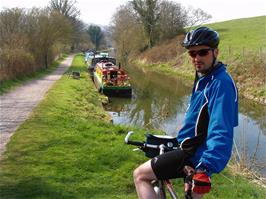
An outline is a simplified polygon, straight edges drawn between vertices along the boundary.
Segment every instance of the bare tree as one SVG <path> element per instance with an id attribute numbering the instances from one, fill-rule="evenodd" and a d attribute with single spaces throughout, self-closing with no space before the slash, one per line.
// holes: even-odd
<path id="1" fill-rule="evenodd" d="M 37 8 L 31 9 L 20 9 L 17 8 L 13 9 L 6 9 L 0 12 L 0 72 L 1 76 L 0 81 L 32 73 L 41 68 L 46 67 L 54 60 L 55 56 L 59 54 L 65 46 L 69 45 L 72 31 L 72 26 L 69 20 L 63 15 L 57 12 L 49 12 L 51 11 Z"/>
<path id="2" fill-rule="evenodd" d="M 84 24 L 78 18 L 80 14 L 80 10 L 74 5 L 78 2 L 75 0 L 50 0 L 49 10 L 53 12 L 55 11 L 58 12 L 63 15 L 71 22 L 72 26 L 72 31 L 73 29 L 72 36 L 72 44 L 71 49 L 73 50 L 79 46 L 80 46 L 80 36 L 82 33 L 83 35 L 85 31 L 84 28 Z"/>
<path id="3" fill-rule="evenodd" d="M 208 20 L 212 18 L 212 16 L 208 14 L 201 9 L 200 8 L 196 9 L 195 9 L 191 7 L 189 7 L 186 11 L 187 18 L 186 22 L 186 26 L 188 27 L 192 27 L 198 25 L 200 25 L 207 22 Z"/>
<path id="4" fill-rule="evenodd" d="M 34 60 L 32 55 L 28 51 L 27 46 L 29 42 L 29 38 L 27 36 L 27 13 L 24 9 L 15 8 L 11 9 L 6 9 L 0 12 L 0 44 L 1 42 L 0 49 L 0 81 L 8 79 L 14 78 L 18 75 L 24 74 L 28 74 L 33 71 Z"/>
<path id="5" fill-rule="evenodd" d="M 16 47 L 19 43 L 22 47 L 25 42 L 25 36 L 26 29 L 25 31 L 25 25 L 27 20 L 26 17 L 26 13 L 24 9 L 14 8 L 13 9 L 9 9 L 3 10 L 0 14 L 0 41 L 1 45 L 0 48 L 4 46 L 12 48 Z"/>
<path id="6" fill-rule="evenodd" d="M 146 49 L 154 46 L 158 41 L 162 41 L 166 39 L 170 39 L 180 34 L 184 34 L 184 29 L 190 26 L 206 22 L 206 21 L 212 17 L 200 9 L 191 9 L 193 8 L 186 9 L 178 3 L 166 0 L 133 0 L 125 5 L 120 7 L 115 14 L 112 20 L 113 24 L 112 30 L 112 36 L 115 42 L 117 48 L 117 52 L 125 59 L 131 54 L 138 53 Z"/>
<path id="7" fill-rule="evenodd" d="M 139 18 L 143 25 L 146 33 L 149 39 L 149 46 L 150 48 L 153 47 L 156 42 L 156 36 L 158 35 L 156 32 L 157 20 L 158 22 L 159 16 L 159 9 L 158 0 L 133 0 L 132 3 L 134 9 L 137 13 L 139 17 Z"/>
<path id="8" fill-rule="evenodd" d="M 130 55 L 134 54 L 138 54 L 139 52 L 147 47 L 149 43 L 149 41 L 145 33 L 144 27 L 143 27 L 142 23 L 139 23 L 138 20 L 133 12 L 132 4 L 129 3 L 124 6 L 121 6 L 114 15 L 112 21 L 112 28 L 111 26 L 112 34 L 112 38 L 114 42 L 115 47 L 117 50 L 117 57 L 125 64 L 126 64 Z"/>
<path id="9" fill-rule="evenodd" d="M 79 9 L 75 6 L 76 2 L 76 0 L 51 0 L 50 3 L 50 10 L 55 10 L 57 11 L 68 18 L 77 19 L 80 14 L 80 13 Z"/>
<path id="10" fill-rule="evenodd" d="M 184 32 L 184 28 L 186 24 L 186 13 L 181 5 L 181 4 L 175 2 L 163 0 L 160 4 L 160 9 L 159 7 L 160 12 L 160 16 L 158 22 L 159 28 L 160 40 L 170 39 L 174 37 L 179 34 Z"/>
<path id="11" fill-rule="evenodd" d="M 43 55 L 45 67 L 47 68 L 49 63 L 53 58 L 48 56 L 52 54 L 53 46 L 57 43 L 69 43 L 70 41 L 71 35 L 71 31 L 72 27 L 68 20 L 61 14 L 57 12 L 54 12 L 48 13 L 44 10 L 40 15 L 38 21 L 39 19 L 39 31 L 37 35 L 39 44 L 38 46 L 41 46 L 42 55 Z"/>

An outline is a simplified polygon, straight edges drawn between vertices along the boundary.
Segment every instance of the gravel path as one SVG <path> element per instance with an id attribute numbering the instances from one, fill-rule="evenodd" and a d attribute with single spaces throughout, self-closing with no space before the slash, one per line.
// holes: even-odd
<path id="1" fill-rule="evenodd" d="M 30 115 L 34 107 L 36 107 L 43 98 L 49 89 L 62 75 L 71 65 L 74 55 L 71 55 L 63 61 L 54 72 L 38 80 L 34 80 L 27 83 L 15 89 L 10 92 L 0 96 L 0 156 L 4 152 L 5 146 L 13 134 L 16 130 Z"/>

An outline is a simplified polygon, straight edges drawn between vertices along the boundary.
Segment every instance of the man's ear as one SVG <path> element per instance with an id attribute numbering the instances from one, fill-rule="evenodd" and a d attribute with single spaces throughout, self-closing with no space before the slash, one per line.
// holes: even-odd
<path id="1" fill-rule="evenodd" d="M 219 53 L 219 49 L 217 48 L 215 49 L 214 50 L 214 54 L 217 59 Z"/>

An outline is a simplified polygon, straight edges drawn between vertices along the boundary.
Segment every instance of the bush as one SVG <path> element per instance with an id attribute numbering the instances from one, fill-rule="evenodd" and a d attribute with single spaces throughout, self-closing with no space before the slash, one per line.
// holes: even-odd
<path id="1" fill-rule="evenodd" d="M 30 74 L 36 71 L 35 62 L 35 61 L 31 53 L 28 52 L 23 49 L 4 49 L 0 51 L 0 72 L 1 76 L 0 77 L 0 81 L 2 81 L 15 78 L 24 75 Z"/>

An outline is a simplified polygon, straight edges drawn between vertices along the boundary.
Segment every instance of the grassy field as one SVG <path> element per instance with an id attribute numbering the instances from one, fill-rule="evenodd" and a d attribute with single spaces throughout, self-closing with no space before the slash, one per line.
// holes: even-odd
<path id="1" fill-rule="evenodd" d="M 209 24 L 208 26 L 216 30 L 220 33 L 221 37 L 221 41 L 220 48 L 224 57 L 230 56 L 229 52 L 230 50 L 232 54 L 236 53 L 241 54 L 246 51 L 246 53 L 250 52 L 255 53 L 261 53 L 266 51 L 266 32 L 265 28 L 266 24 L 266 16 L 259 16 L 261 17 L 246 18 L 227 21 L 213 24 Z"/>
<path id="2" fill-rule="evenodd" d="M 227 69 L 235 80 L 241 95 L 266 105 L 266 80 L 265 76 L 266 72 L 266 28 L 265 30 L 266 22 L 266 16 L 259 17 L 256 17 L 233 20 L 205 25 L 218 31 L 220 35 L 220 43 L 219 47 L 220 53 L 218 59 L 228 65 Z M 190 59 L 182 47 L 178 44 L 182 43 L 183 37 L 177 37 L 167 45 L 162 44 L 151 49 L 140 56 L 139 60 L 136 61 L 138 65 L 145 66 L 154 70 L 158 70 L 173 76 L 182 76 L 191 81 L 194 77 L 194 70 L 191 64 Z M 169 51 L 176 51 L 176 56 L 174 53 L 168 54 Z M 160 60 L 158 60 L 159 56 L 164 57 Z M 153 59 L 153 57 L 157 57 L 157 60 Z M 170 44 L 174 42 L 175 46 Z M 151 60 L 156 60 L 155 63 Z"/>
<path id="3" fill-rule="evenodd" d="M 1 199 L 19 199 L 24 198 L 53 199 L 58 198 L 85 199 L 113 199 L 117 198 L 126 199 L 137 198 L 132 179 L 132 172 L 135 167 L 146 159 L 141 153 L 132 152 L 132 147 L 125 145 L 123 139 L 129 129 L 127 127 L 111 125 L 109 115 L 103 110 L 100 97 L 88 75 L 83 60 L 83 56 L 79 55 L 74 58 L 72 66 L 69 70 L 77 70 L 82 71 L 80 80 L 72 79 L 66 74 L 58 81 L 48 93 L 46 97 L 34 111 L 30 118 L 16 132 L 9 143 L 0 163 L 0 193 Z M 204 198 L 211 199 L 264 198 L 266 190 L 261 188 L 238 176 L 233 175 L 226 169 L 222 174 L 213 176 L 213 191 Z M 136 133 L 135 138 L 140 139 L 146 131 L 142 129 L 134 129 Z M 182 179 L 175 181 L 178 192 L 182 193 Z"/>

